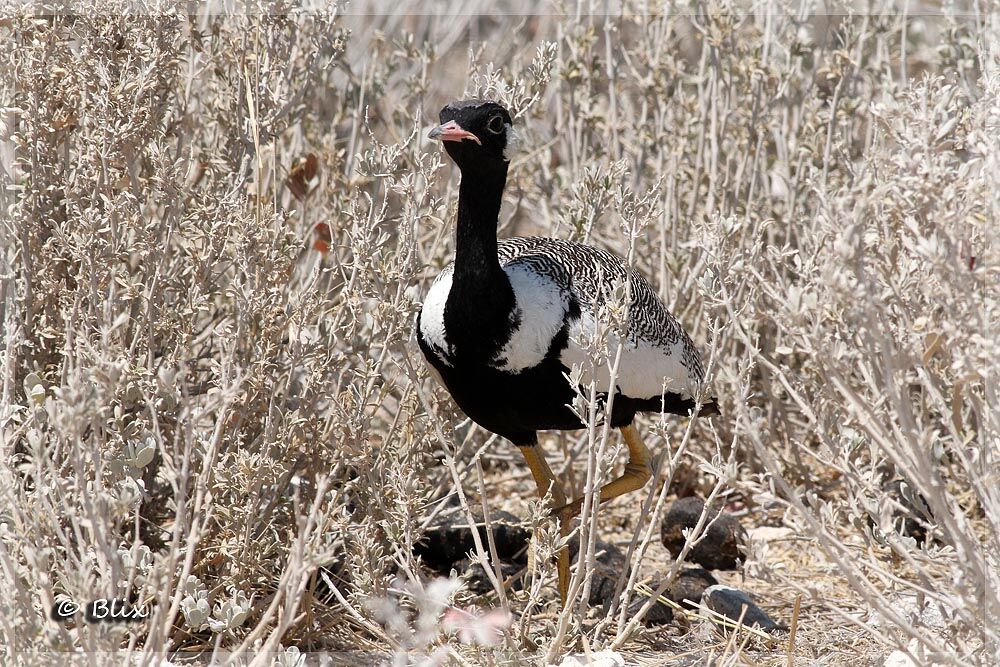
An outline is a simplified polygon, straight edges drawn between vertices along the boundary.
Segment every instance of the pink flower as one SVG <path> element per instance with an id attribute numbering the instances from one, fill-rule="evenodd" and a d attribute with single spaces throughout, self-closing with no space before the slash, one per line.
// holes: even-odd
<path id="1" fill-rule="evenodd" d="M 492 609 L 482 613 L 470 612 L 452 606 L 446 612 L 443 619 L 444 628 L 450 632 L 455 631 L 461 643 L 469 643 L 488 646 L 497 644 L 503 636 L 503 631 L 510 625 L 512 618 L 510 613 L 505 609 Z"/>

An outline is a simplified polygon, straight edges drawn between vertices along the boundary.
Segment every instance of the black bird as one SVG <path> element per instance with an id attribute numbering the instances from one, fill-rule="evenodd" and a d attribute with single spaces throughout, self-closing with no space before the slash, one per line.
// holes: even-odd
<path id="1" fill-rule="evenodd" d="M 564 535 L 582 504 L 582 498 L 569 504 L 537 445 L 537 430 L 576 430 L 585 426 L 571 407 L 579 390 L 568 378 L 574 363 L 584 370 L 582 385 L 595 381 L 604 398 L 612 390 L 610 424 L 621 430 L 630 455 L 623 475 L 600 488 L 601 502 L 642 487 L 651 477 L 649 453 L 632 423 L 637 412 L 688 414 L 696 408 L 705 372 L 697 349 L 642 275 L 608 251 L 564 240 L 536 237 L 515 237 L 498 241 L 497 225 L 509 164 L 519 138 L 506 108 L 492 101 L 470 100 L 450 103 L 440 111 L 440 123 L 428 136 L 440 140 L 461 172 L 458 206 L 455 261 L 444 269 L 430 288 L 417 321 L 418 342 L 430 366 L 462 410 L 479 425 L 510 440 L 521 450 L 542 496 L 551 491 Z M 623 342 L 612 336 L 606 339 L 610 359 L 623 346 L 615 387 L 611 389 L 609 368 L 594 368 L 590 344 L 600 328 L 596 316 L 614 290 L 628 284 L 628 323 Z M 564 548 L 558 559 L 560 597 L 565 604 L 569 581 L 569 555 Z M 717 400 L 710 398 L 701 403 L 700 414 L 718 414 Z"/>

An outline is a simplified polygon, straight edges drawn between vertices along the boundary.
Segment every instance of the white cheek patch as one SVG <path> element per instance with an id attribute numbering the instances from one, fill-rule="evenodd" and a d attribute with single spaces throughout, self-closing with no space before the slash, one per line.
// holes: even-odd
<path id="1" fill-rule="evenodd" d="M 503 158 L 509 162 L 521 151 L 521 137 L 519 132 L 510 124 L 505 124 L 505 131 L 506 143 L 503 152 Z"/>

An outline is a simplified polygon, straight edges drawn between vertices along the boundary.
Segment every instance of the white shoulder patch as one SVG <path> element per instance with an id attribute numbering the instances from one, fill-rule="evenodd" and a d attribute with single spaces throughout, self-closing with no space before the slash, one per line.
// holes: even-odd
<path id="1" fill-rule="evenodd" d="M 625 341 L 615 383 L 623 395 L 633 398 L 644 399 L 662 395 L 665 391 L 689 397 L 691 384 L 688 371 L 682 363 L 683 350 L 680 344 L 673 346 L 662 346 L 641 340 Z M 610 392 L 611 369 L 619 343 L 618 337 L 609 331 L 605 337 L 604 362 L 594 365 L 592 349 L 597 330 L 594 314 L 585 308 L 580 317 L 570 328 L 567 346 L 560 355 L 561 362 L 571 370 L 575 364 L 582 370 L 581 383 L 585 385 L 595 381 L 598 391 Z"/>
<path id="2" fill-rule="evenodd" d="M 494 360 L 494 365 L 501 370 L 513 373 L 538 365 L 544 358 L 550 347 L 553 339 L 562 328 L 568 305 L 566 296 L 560 286 L 550 278 L 525 265 L 516 262 L 504 267 L 514 293 L 518 325 L 512 332 L 510 339 Z"/>
<path id="3" fill-rule="evenodd" d="M 437 277 L 428 292 L 421 309 L 420 332 L 426 342 L 437 351 L 439 356 L 444 363 L 450 366 L 451 348 L 446 339 L 444 315 L 446 302 L 452 286 L 452 279 L 453 267 L 449 266 Z"/>

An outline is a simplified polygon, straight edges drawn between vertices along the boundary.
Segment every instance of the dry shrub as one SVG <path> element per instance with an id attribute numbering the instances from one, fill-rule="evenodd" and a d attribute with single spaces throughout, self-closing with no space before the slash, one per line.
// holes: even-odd
<path id="1" fill-rule="evenodd" d="M 646 643 L 623 613 L 551 615 L 554 532 L 543 527 L 525 590 L 499 597 L 521 617 L 498 646 L 476 648 L 430 630 L 450 586 L 426 593 L 411 547 L 457 485 L 464 504 L 479 505 L 512 470 L 510 448 L 465 421 L 428 377 L 412 338 L 413 320 L 428 282 L 450 256 L 457 178 L 425 136 L 441 104 L 466 92 L 501 99 L 515 110 L 527 150 L 513 162 L 500 233 L 551 234 L 617 250 L 646 273 L 710 357 L 724 416 L 710 423 L 666 419 L 651 430 L 673 455 L 658 462 L 672 484 L 737 494 L 758 519 L 775 514 L 824 558 L 825 578 L 772 565 L 760 544 L 747 570 L 760 581 L 803 593 L 806 607 L 796 652 L 801 662 L 835 652 L 818 619 L 834 619 L 843 646 L 865 635 L 872 655 L 902 646 L 919 660 L 966 665 L 1000 660 L 1000 495 L 997 476 L 996 248 L 989 243 L 999 212 L 1000 68 L 996 16 L 950 8 L 918 15 L 819 13 L 815 5 L 742 7 L 714 1 L 649 17 L 640 6 L 608 18 L 573 5 L 557 15 L 401 15 L 361 3 L 346 17 L 280 6 L 235 17 L 160 9 L 154 14 L 5 15 L 0 99 L 3 362 L 0 410 L 0 649 L 11 662 L 25 650 L 173 652 L 324 650 L 383 655 L 418 650 L 467 662 L 518 660 L 578 644 L 718 652 L 718 664 L 785 660 L 785 647 L 760 642 L 745 648 L 698 633 Z M 136 625 L 57 623 L 47 617 L 57 600 L 84 600 L 118 596 L 150 603 L 151 618 Z M 552 439 L 592 486 L 607 474 L 615 448 L 596 427 Z M 928 505 L 934 538 L 920 543 L 898 531 L 885 483 L 898 476 Z M 630 546 L 646 561 L 648 536 L 672 487 L 652 485 Z M 544 527 L 541 508 L 517 511 Z M 531 498 L 531 482 L 520 476 L 516 494 Z M 580 536 L 593 557 L 593 523 Z"/>

